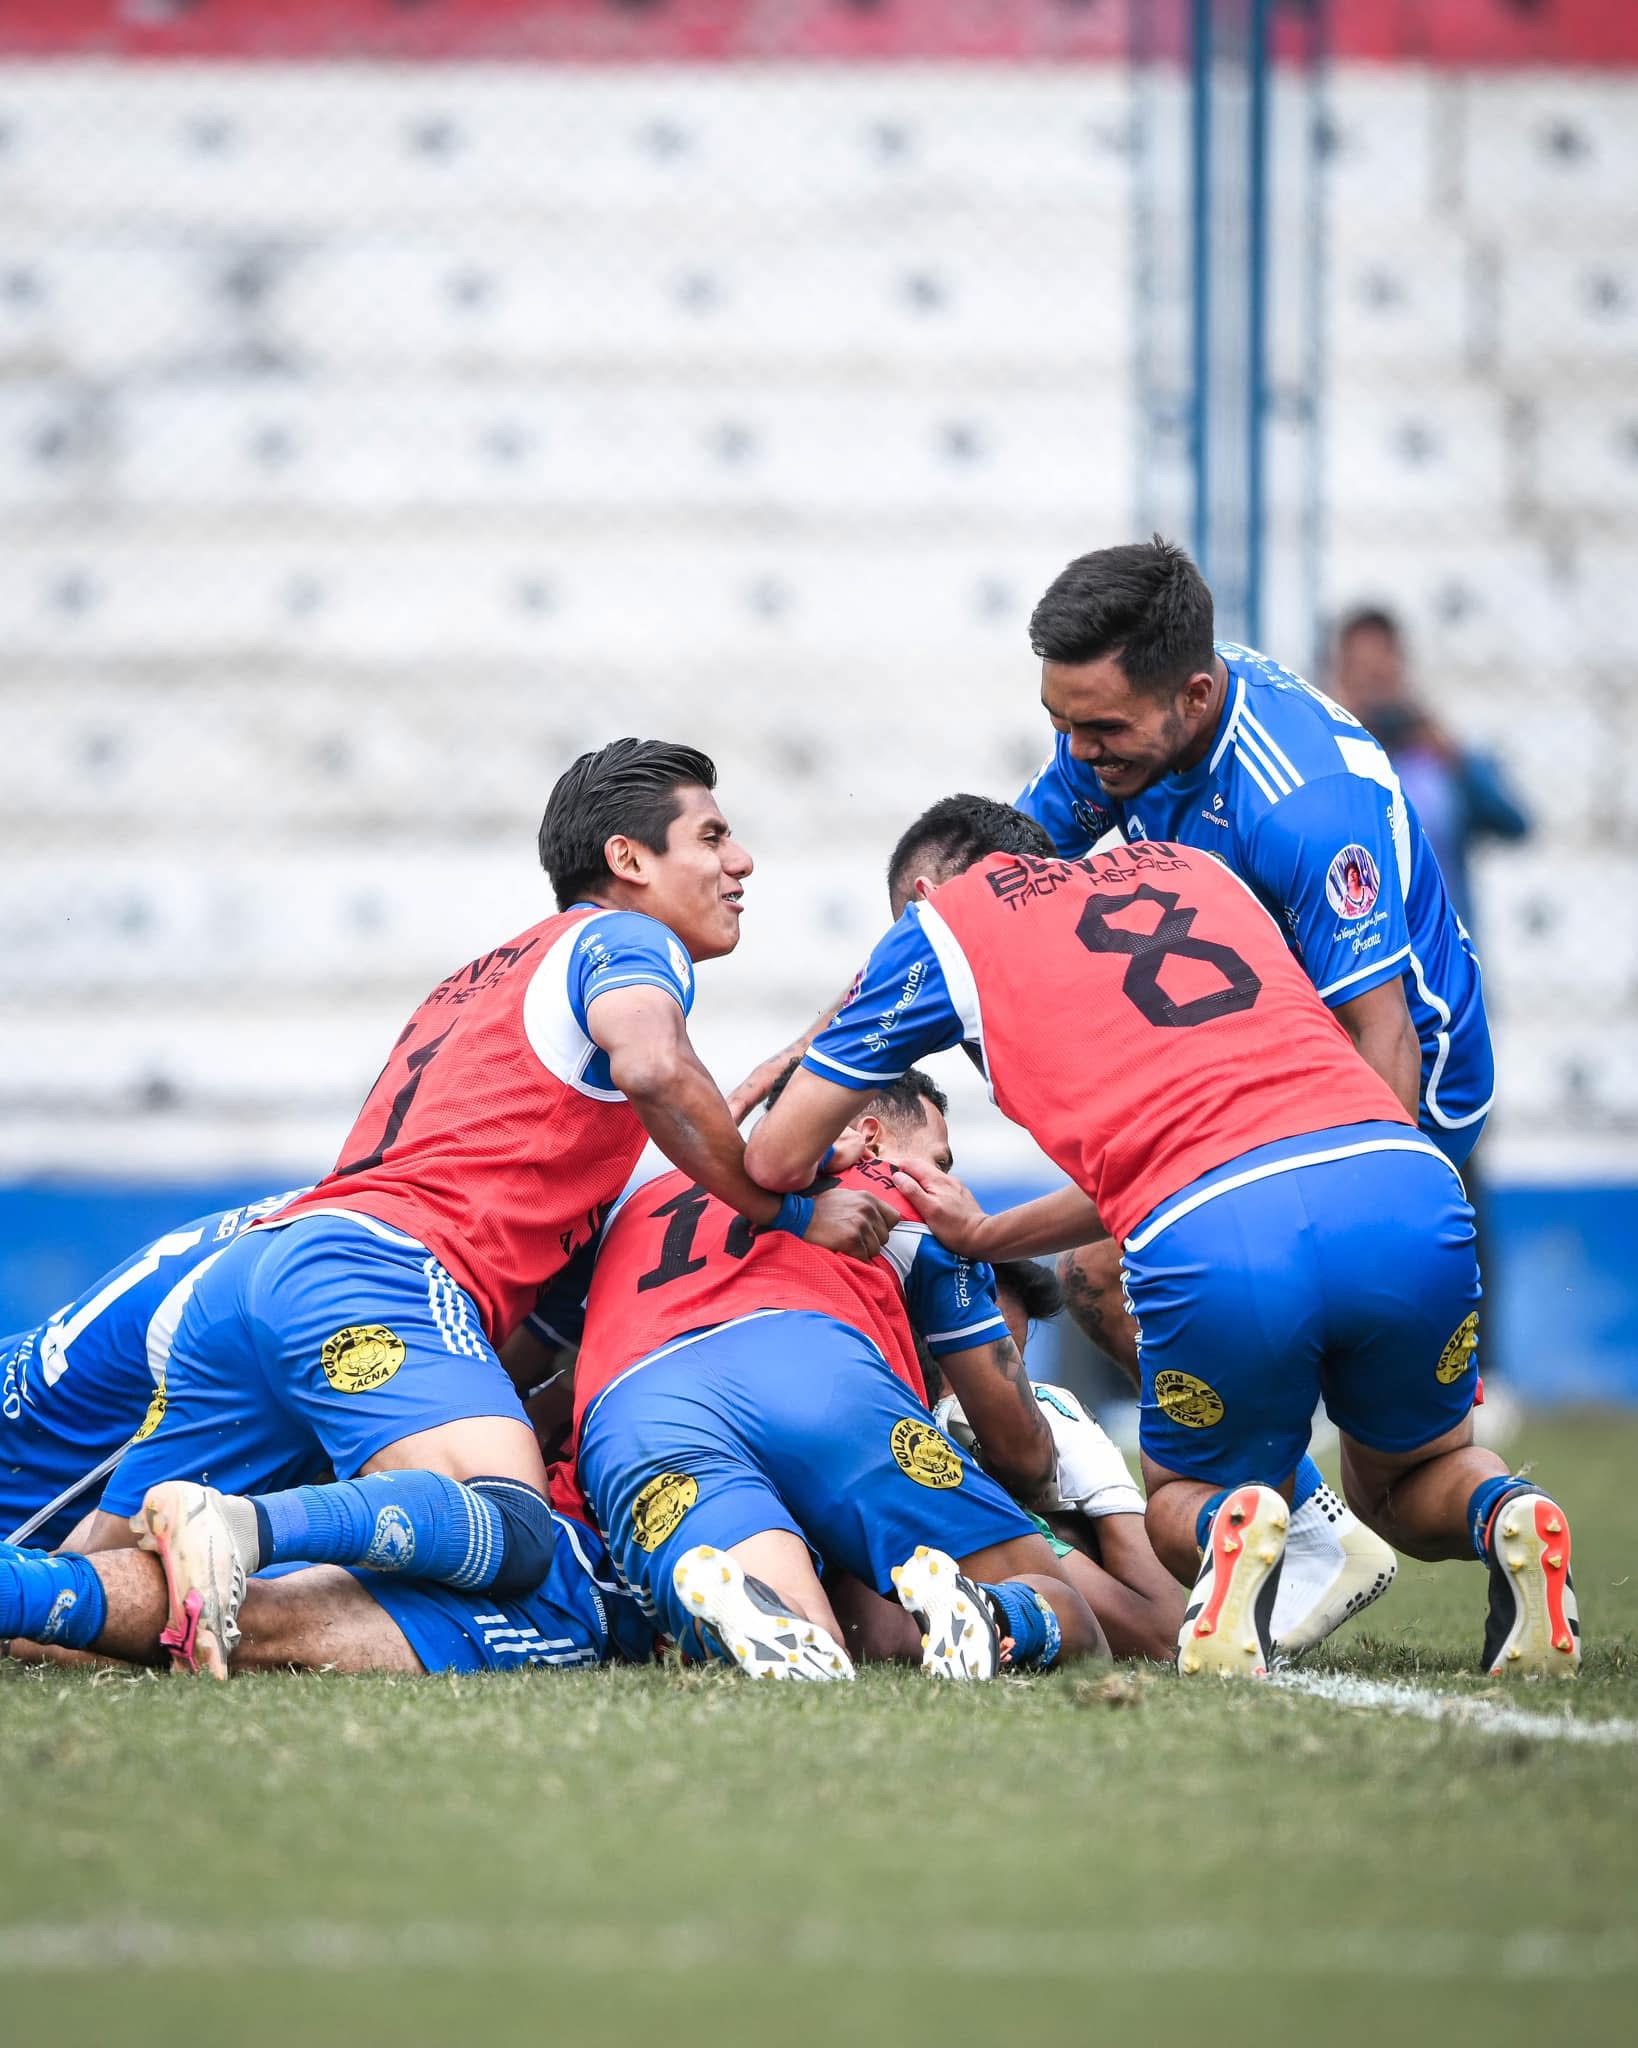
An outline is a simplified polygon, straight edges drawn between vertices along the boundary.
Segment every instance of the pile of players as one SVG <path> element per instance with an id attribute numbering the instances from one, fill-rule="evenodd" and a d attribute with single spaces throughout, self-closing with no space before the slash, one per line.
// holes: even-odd
<path id="1" fill-rule="evenodd" d="M 553 788 L 538 841 L 557 911 L 443 980 L 401 1031 L 334 1169 L 316 1186 L 173 1231 L 0 1356 L 0 1632 L 16 1654 L 161 1662 L 219 1677 L 249 1666 L 439 1671 L 648 1659 L 663 1642 L 773 1678 L 849 1679 L 859 1658 L 895 1658 L 966 1680 L 1108 1654 L 1175 1661 L 1180 1674 L 1264 1677 L 1387 1589 L 1397 1551 L 1489 1567 L 1483 1669 L 1507 1675 L 1573 1675 L 1581 1659 L 1566 1514 L 1473 1438 L 1479 1279 L 1460 1167 L 1488 1111 L 1492 1071 L 1477 961 L 1387 757 L 1346 712 L 1259 653 L 1213 640 L 1212 597 L 1186 555 L 1159 540 L 1082 556 L 1053 582 L 1031 620 L 1055 752 L 1016 805 L 953 795 L 905 828 L 887 865 L 891 925 L 842 1001 L 725 1099 L 689 1044 L 696 967 L 736 947 L 752 865 L 717 801 L 713 763 L 693 747 L 622 739 L 576 761 Z M 990 1216 L 956 1177 L 944 1097 L 915 1063 L 959 1044 L 1067 1178 L 1057 1193 Z M 1094 1419 L 1023 1367 L 1029 1324 L 1059 1307 L 1052 1252 L 1075 1314 L 1139 1385 L 1143 1493 Z M 1345 1506 L 1307 1456 L 1320 1401 L 1340 1430 Z"/>

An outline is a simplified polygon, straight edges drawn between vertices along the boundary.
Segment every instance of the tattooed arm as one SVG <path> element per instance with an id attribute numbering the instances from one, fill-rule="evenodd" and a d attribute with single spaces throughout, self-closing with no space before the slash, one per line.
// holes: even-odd
<path id="1" fill-rule="evenodd" d="M 1010 1338 L 1004 1338 L 944 1356 L 938 1361 L 949 1391 L 956 1396 L 983 1451 L 985 1467 L 1021 1504 L 1032 1507 L 1055 1496 L 1056 1456 L 1052 1433 L 1043 1416 L 1020 1355 Z"/>

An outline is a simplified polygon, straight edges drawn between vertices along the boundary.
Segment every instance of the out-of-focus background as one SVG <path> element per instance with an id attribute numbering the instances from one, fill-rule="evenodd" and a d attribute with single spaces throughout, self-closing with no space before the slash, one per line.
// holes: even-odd
<path id="1" fill-rule="evenodd" d="M 1530 1399 L 1638 1399 L 1638 655 L 1638 12 L 1584 0 L 588 0 L 33 0 L 0 14 L 0 1175 L 0 1329 L 33 1322 L 159 1228 L 327 1167 L 404 1016 L 444 971 L 544 914 L 532 839 L 550 782 L 575 753 L 625 731 L 694 739 L 718 757 L 728 814 L 760 859 L 739 956 L 703 974 L 697 1033 L 726 1084 L 841 987 L 883 923 L 883 857 L 912 811 L 957 786 L 1013 796 L 1048 748 L 1024 622 L 1069 556 L 1161 527 L 1194 546 L 1219 596 L 1220 625 L 1339 691 L 1379 730 L 1469 891 L 1499 1041 L 1500 1094 L 1480 1157 L 1492 1291 L 1488 1358 Z M 958 1150 L 990 1191 L 1044 1182 L 1040 1158 L 990 1110 L 955 1060 Z"/>

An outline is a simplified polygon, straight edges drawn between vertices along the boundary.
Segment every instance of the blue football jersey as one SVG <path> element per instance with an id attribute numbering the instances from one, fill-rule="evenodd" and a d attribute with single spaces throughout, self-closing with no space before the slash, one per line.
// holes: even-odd
<path id="1" fill-rule="evenodd" d="M 188 1283 L 203 1263 L 259 1218 L 284 1206 L 299 1190 L 199 1218 L 158 1238 L 36 1329 L 0 1341 L 0 1537 L 10 1541 L 44 1507 L 113 1459 L 148 1420 L 158 1421 L 155 1361 L 161 1361 Z M 54 1510 L 26 1539 L 35 1548 L 53 1548 L 97 1499 L 90 1489 Z"/>
<path id="2" fill-rule="evenodd" d="M 1089 765 L 1072 759 L 1066 734 L 1017 803 L 1049 832 L 1060 855 L 1079 856 L 1111 829 L 1128 838 L 1168 841 L 1211 851 L 1242 878 L 1274 917 L 1326 1005 L 1336 1007 L 1399 975 L 1422 1048 L 1422 1126 L 1458 1164 L 1475 1141 L 1493 1095 L 1493 1063 L 1479 965 L 1418 819 L 1384 750 L 1354 717 L 1287 668 L 1236 643 L 1218 643 L 1230 682 L 1214 743 L 1199 764 L 1124 802 L 1105 793 Z"/>

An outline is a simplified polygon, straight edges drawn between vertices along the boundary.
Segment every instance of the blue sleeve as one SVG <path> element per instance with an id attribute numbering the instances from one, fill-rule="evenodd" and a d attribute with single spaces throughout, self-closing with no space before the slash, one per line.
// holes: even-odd
<path id="1" fill-rule="evenodd" d="M 1340 773 L 1302 784 L 1258 820 L 1248 850 L 1247 876 L 1284 925 L 1313 984 L 1327 1007 L 1339 1006 L 1404 973 L 1411 948 L 1393 837 L 1390 791 L 1369 777 Z"/>
<path id="2" fill-rule="evenodd" d="M 898 1078 L 922 1056 L 958 1045 L 963 1029 L 937 958 L 922 926 L 917 905 L 912 903 L 875 948 L 834 1021 L 817 1037 L 801 1063 L 812 1072 L 841 1086 L 864 1089 Z"/>
<path id="3" fill-rule="evenodd" d="M 1014 807 L 1040 824 L 1052 839 L 1055 852 L 1062 858 L 1079 858 L 1096 842 L 1120 822 L 1102 795 L 1090 795 L 1077 775 L 1066 736 L 1059 735 L 1052 754 L 1019 796 Z"/>
<path id="4" fill-rule="evenodd" d="M 544 1344 L 557 1349 L 576 1349 L 582 1340 L 585 1317 L 585 1285 L 569 1280 L 567 1273 L 558 1276 L 542 1290 L 526 1320 L 527 1327 Z"/>
<path id="5" fill-rule="evenodd" d="M 692 1007 L 694 987 L 693 966 L 688 954 L 668 928 L 656 920 L 632 911 L 605 911 L 586 921 L 577 934 L 566 988 L 572 1012 L 582 1032 L 587 1029 L 586 1012 L 589 1003 L 603 993 L 625 987 L 652 986 L 672 995 L 686 1015 Z"/>
<path id="6" fill-rule="evenodd" d="M 955 1255 L 929 1233 L 923 1235 L 906 1284 L 907 1305 L 911 1321 L 936 1359 L 1008 1337 L 1008 1328 L 998 1306 L 992 1267 Z"/>

